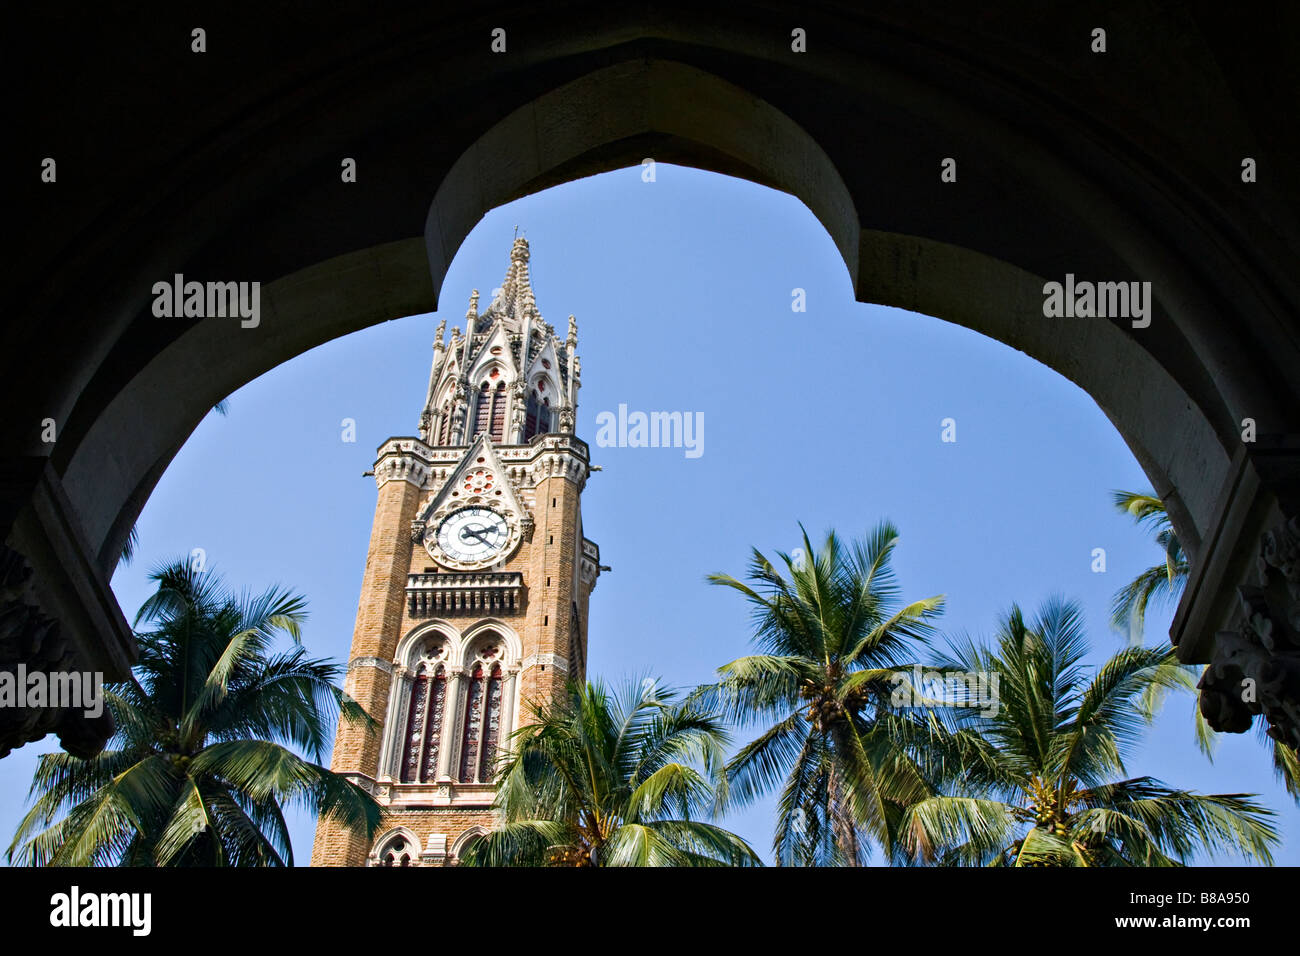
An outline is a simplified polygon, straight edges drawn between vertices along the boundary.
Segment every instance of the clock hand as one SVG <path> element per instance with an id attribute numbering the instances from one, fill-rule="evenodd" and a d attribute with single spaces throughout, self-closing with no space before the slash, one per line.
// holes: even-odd
<path id="1" fill-rule="evenodd" d="M 489 546 L 492 544 L 485 537 L 482 529 L 475 529 L 467 526 L 461 530 L 461 540 L 467 540 L 467 536 L 471 536 L 477 539 L 485 545 Z"/>

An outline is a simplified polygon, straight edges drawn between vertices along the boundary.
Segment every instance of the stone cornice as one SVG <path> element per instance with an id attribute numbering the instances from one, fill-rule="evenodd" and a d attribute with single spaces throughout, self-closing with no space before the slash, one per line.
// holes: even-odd
<path id="1" fill-rule="evenodd" d="M 539 666 L 551 665 L 557 670 L 569 672 L 569 660 L 563 656 L 551 653 L 532 654 L 521 662 L 521 670 L 527 670 Z"/>

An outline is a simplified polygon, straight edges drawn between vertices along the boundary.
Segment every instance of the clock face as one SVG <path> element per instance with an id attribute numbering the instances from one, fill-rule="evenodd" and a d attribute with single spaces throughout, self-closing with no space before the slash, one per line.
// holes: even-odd
<path id="1" fill-rule="evenodd" d="M 454 512 L 446 517 L 438 526 L 436 538 L 439 549 L 448 557 L 455 561 L 467 564 L 477 564 L 489 561 L 503 554 L 509 542 L 510 537 L 508 524 L 503 516 L 486 507 L 467 507 Z"/>

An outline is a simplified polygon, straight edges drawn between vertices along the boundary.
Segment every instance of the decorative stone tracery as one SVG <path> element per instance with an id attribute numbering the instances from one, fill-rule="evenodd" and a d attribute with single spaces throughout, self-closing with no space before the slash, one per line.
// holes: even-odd
<path id="1" fill-rule="evenodd" d="M 1300 752 L 1300 519 L 1292 518 L 1263 534 L 1258 559 L 1259 585 L 1238 587 L 1241 621 L 1236 629 L 1218 632 L 1213 659 L 1200 680 L 1200 710 L 1212 728 L 1218 731 L 1240 733 L 1248 729 L 1257 714 L 1267 720 L 1267 735 Z"/>

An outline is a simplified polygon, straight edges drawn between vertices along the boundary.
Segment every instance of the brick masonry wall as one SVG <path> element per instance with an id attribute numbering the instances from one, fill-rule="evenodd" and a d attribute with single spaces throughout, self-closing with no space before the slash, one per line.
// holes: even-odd
<path id="1" fill-rule="evenodd" d="M 460 808 L 423 808 L 396 810 L 386 813 L 376 837 L 376 844 L 398 827 L 414 831 L 420 842 L 418 849 L 421 854 L 429 849 L 429 835 L 437 833 L 446 835 L 445 855 L 421 858 L 415 861 L 417 865 L 449 865 L 455 862 L 454 851 L 461 836 L 470 830 L 489 831 L 495 823 L 492 811 Z M 318 827 L 312 865 L 353 866 L 368 866 L 372 845 L 358 834 L 353 834 L 339 827 Z M 317 862 L 326 859 L 339 862 Z"/>
<path id="2" fill-rule="evenodd" d="M 391 677 L 378 667 L 354 665 L 358 658 L 371 657 L 390 662 L 395 652 L 405 608 L 406 578 L 411 566 L 412 546 L 409 530 L 419 498 L 419 490 L 407 481 L 391 479 L 379 488 L 353 638 L 350 662 L 344 688 L 376 720 L 385 721 Z M 354 723 L 339 721 L 331 767 L 339 773 L 359 773 L 374 779 L 383 735 L 378 731 L 368 732 Z M 342 831 L 337 824 L 324 820 L 318 823 L 312 865 L 361 865 L 369 848 L 359 846 L 360 839 Z"/>
<path id="3" fill-rule="evenodd" d="M 576 485 L 562 477 L 552 476 L 539 482 L 536 493 L 535 529 L 532 550 L 530 578 L 535 583 L 530 590 L 527 631 L 529 640 L 524 652 L 526 658 L 533 654 L 552 654 L 564 659 L 571 668 L 575 662 L 569 636 L 575 563 L 580 551 L 578 509 L 579 493 Z M 521 674 L 521 700 L 550 701 L 562 694 L 570 673 L 552 664 L 538 664 Z M 535 590 L 537 601 L 530 599 Z"/>

